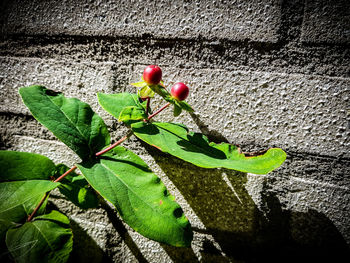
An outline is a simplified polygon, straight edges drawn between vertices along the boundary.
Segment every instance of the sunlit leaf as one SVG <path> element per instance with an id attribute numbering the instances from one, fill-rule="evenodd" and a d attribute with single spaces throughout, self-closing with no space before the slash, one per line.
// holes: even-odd
<path id="1" fill-rule="evenodd" d="M 180 206 L 174 201 L 174 197 L 169 194 L 165 186 L 160 180 L 137 155 L 122 147 L 118 146 L 102 156 L 100 160 L 92 163 L 85 163 L 78 165 L 78 167 L 92 187 L 115 206 L 120 214 L 124 221 L 136 231 L 145 236 L 151 239 L 176 246 L 189 246 L 192 239 L 192 232 L 189 222 L 183 213 Z"/>

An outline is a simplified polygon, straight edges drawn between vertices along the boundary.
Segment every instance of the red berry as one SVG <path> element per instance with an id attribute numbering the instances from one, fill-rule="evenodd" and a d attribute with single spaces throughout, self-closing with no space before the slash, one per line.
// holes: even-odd
<path id="1" fill-rule="evenodd" d="M 162 73 L 161 68 L 155 65 L 148 65 L 150 66 L 146 67 L 143 73 L 143 80 L 149 85 L 154 85 L 158 84 L 161 80 L 162 76 Z"/>
<path id="2" fill-rule="evenodd" d="M 176 99 L 180 101 L 184 100 L 188 97 L 189 93 L 189 89 L 184 83 L 178 82 L 171 88 L 171 95 Z"/>

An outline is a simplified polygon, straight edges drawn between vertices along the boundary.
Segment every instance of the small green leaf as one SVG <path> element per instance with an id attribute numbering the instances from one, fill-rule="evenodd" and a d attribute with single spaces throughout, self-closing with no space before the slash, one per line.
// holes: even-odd
<path id="1" fill-rule="evenodd" d="M 7 220 L 0 219 L 0 258 L 1 262 L 12 262 L 9 257 L 10 257 L 9 253 L 7 249 L 5 241 L 6 237 L 6 234 L 8 230 L 17 226 L 17 224 Z"/>
<path id="2" fill-rule="evenodd" d="M 10 221 L 2 219 L 0 219 L 0 243 L 2 243 L 5 238 L 7 230 L 16 226 L 16 224 Z M 1 259 L 1 254 L 0 257 Z"/>
<path id="3" fill-rule="evenodd" d="M 96 208 L 99 203 L 97 196 L 94 190 L 90 186 L 84 177 L 76 174 L 77 173 L 72 172 L 60 181 L 61 185 L 58 187 L 60 192 L 65 195 L 67 199 L 71 201 L 77 206 L 83 209 Z M 65 164 L 59 164 L 57 168 L 59 171 L 58 175 L 61 175 L 70 169 Z"/>
<path id="4" fill-rule="evenodd" d="M 176 104 L 174 104 L 174 117 L 176 117 L 180 115 L 182 111 L 182 108 Z"/>
<path id="5" fill-rule="evenodd" d="M 145 86 L 140 90 L 138 92 L 139 97 L 143 98 L 147 98 L 148 97 L 153 98 L 155 93 L 154 92 L 149 86 Z"/>
<path id="6" fill-rule="evenodd" d="M 153 90 L 153 91 L 159 95 L 164 98 L 166 98 L 170 96 L 170 94 L 166 89 L 165 87 L 159 84 L 155 85 L 149 85 L 149 88 Z"/>
<path id="7" fill-rule="evenodd" d="M 137 137 L 149 144 L 161 150 L 200 167 L 209 168 L 219 168 L 219 167 L 257 174 L 265 174 L 279 167 L 286 160 L 286 154 L 282 149 L 276 148 L 270 149 L 262 155 L 251 157 L 247 157 L 239 151 L 238 147 L 226 143 L 220 144 L 209 143 L 208 139 L 204 135 L 197 133 L 189 133 L 187 128 L 178 124 L 157 122 L 149 123 L 138 122 L 131 125 L 132 130 Z"/>
<path id="8" fill-rule="evenodd" d="M 193 109 L 187 102 L 183 101 L 178 101 L 178 102 L 183 110 L 185 110 L 189 112 L 193 112 L 194 111 Z"/>
<path id="9" fill-rule="evenodd" d="M 147 86 L 147 83 L 143 81 L 140 82 L 132 83 L 130 85 L 140 88 Z"/>
<path id="10" fill-rule="evenodd" d="M 124 93 L 113 94 L 109 94 L 99 93 L 97 94 L 99 103 L 102 107 L 105 110 L 117 119 L 119 119 L 120 114 L 123 110 L 123 109 L 127 107 L 132 106 L 139 108 L 140 110 L 145 109 L 145 106 L 139 100 L 139 98 L 137 94 Z"/>
<path id="11" fill-rule="evenodd" d="M 4 200 L 0 204 L 0 219 L 7 220 L 13 222 L 20 222 L 26 218 L 34 209 L 39 202 L 41 200 L 45 193 L 57 187 L 60 183 L 56 183 L 46 180 L 28 180 L 24 181 L 20 181 L 4 182 L 0 183 L 0 200 Z"/>
<path id="12" fill-rule="evenodd" d="M 56 211 L 53 211 L 49 214 L 38 217 L 36 217 L 34 221 L 25 223 L 25 224 L 18 228 L 8 230 L 6 237 L 6 244 L 10 253 L 18 263 L 25 263 L 29 262 L 36 263 L 38 262 L 63 263 L 67 261 L 73 246 L 73 238 L 72 231 L 70 228 L 68 218 L 62 214 Z"/>
<path id="13" fill-rule="evenodd" d="M 91 163 L 84 163 L 77 165 L 91 186 L 116 207 L 124 221 L 136 231 L 148 238 L 171 245 L 178 246 L 189 246 L 192 239 L 192 233 L 190 225 L 183 213 L 180 206 L 174 201 L 174 197 L 170 196 L 165 186 L 160 180 L 139 157 L 130 151 L 120 146 L 101 156 L 99 162 Z"/>
<path id="14" fill-rule="evenodd" d="M 147 116 L 143 108 L 136 106 L 127 106 L 129 107 L 125 107 L 121 112 L 118 119 L 120 121 L 126 122 L 133 121 L 142 120 L 147 118 Z"/>
<path id="15" fill-rule="evenodd" d="M 74 98 L 66 98 L 60 93 L 49 90 L 42 86 L 32 86 L 19 89 L 19 92 L 22 97 L 24 103 L 29 109 L 35 118 L 52 132 L 59 139 L 79 155 L 80 158 L 84 160 L 93 157 L 95 153 L 103 148 L 110 143 L 110 138 L 107 127 L 101 118 L 97 114 L 93 112 L 90 106 L 86 103 Z"/>
<path id="16" fill-rule="evenodd" d="M 49 179 L 55 170 L 55 166 L 53 162 L 48 158 L 44 156 L 37 154 L 24 152 L 8 151 L 0 151 L 0 182 L 9 181 L 25 180 L 38 179 Z"/>

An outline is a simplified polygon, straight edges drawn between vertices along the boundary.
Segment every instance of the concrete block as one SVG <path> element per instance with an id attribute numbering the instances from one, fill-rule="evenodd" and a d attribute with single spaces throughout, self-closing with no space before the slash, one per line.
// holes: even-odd
<path id="1" fill-rule="evenodd" d="M 259 0 L 249 1 L 238 0 L 234 1 L 173 1 L 163 0 L 154 2 L 134 1 L 99 1 L 95 2 L 66 0 L 62 1 L 22 1 L 9 2 L 2 11 L 2 15 L 8 18 L 3 27 L 3 32 L 10 34 L 27 34 L 98 36 L 120 36 L 143 37 L 153 36 L 157 38 L 182 38 L 191 39 L 201 37 L 208 39 L 251 40 L 261 42 L 276 42 L 278 38 L 278 32 L 280 25 L 281 10 L 280 2 L 275 0 L 263 1 Z"/>
<path id="2" fill-rule="evenodd" d="M 304 16 L 301 34 L 301 41 L 315 43 L 328 43 L 345 44 L 350 42 L 350 3 L 348 0 L 328 1 L 324 0 L 320 1 L 312 0 L 307 0 L 305 4 Z"/>

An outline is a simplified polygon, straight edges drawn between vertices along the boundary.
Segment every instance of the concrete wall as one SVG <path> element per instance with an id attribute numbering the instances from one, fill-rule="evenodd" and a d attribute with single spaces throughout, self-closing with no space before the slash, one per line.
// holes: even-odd
<path id="1" fill-rule="evenodd" d="M 19 87 L 34 84 L 40 84 L 86 101 L 106 120 L 115 141 L 128 131 L 99 107 L 95 94 L 100 91 L 112 93 L 136 90 L 128 84 L 139 80 L 144 67 L 149 64 L 157 64 L 162 67 L 166 84 L 182 81 L 188 83 L 191 93 L 188 101 L 196 110 L 195 115 L 184 114 L 175 119 L 170 112 L 160 113 L 159 119 L 186 123 L 191 129 L 202 132 L 215 141 L 225 141 L 241 145 L 244 150 L 255 150 L 281 146 L 287 153 L 287 161 L 277 170 L 265 176 L 239 173 L 223 169 L 201 169 L 153 149 L 134 138 L 125 143 L 126 147 L 138 153 L 162 179 L 176 199 L 182 206 L 194 229 L 194 239 L 191 248 L 175 248 L 148 240 L 132 230 L 120 220 L 113 208 L 103 204 L 99 209 L 84 211 L 77 209 L 57 193 L 52 195 L 53 205 L 70 216 L 75 235 L 75 244 L 71 262 L 262 262 L 266 260 L 273 262 L 336 262 L 343 253 L 349 258 L 350 234 L 350 48 L 350 2 L 346 0 L 336 1 L 297 0 L 293 1 L 262 0 L 210 1 L 136 1 L 13 0 L 0 2 L 1 40 L 0 45 L 0 147 L 4 149 L 35 152 L 46 155 L 56 161 L 72 165 L 78 158 L 34 119 L 22 104 L 17 92 Z M 160 106 L 162 102 L 156 99 L 154 107 Z"/>

